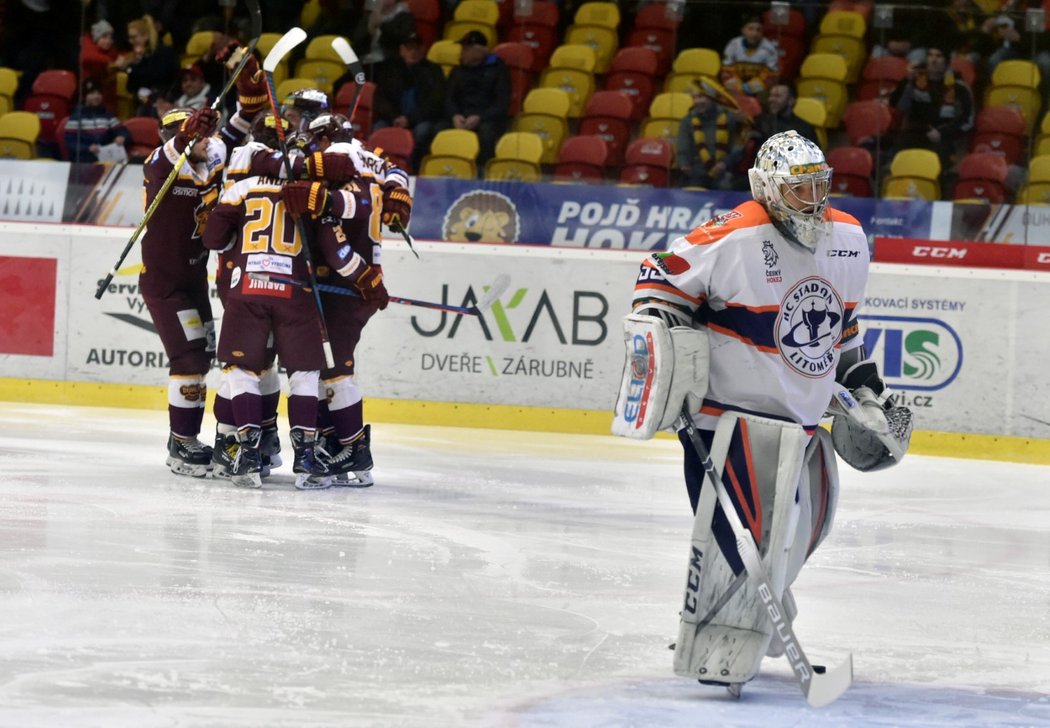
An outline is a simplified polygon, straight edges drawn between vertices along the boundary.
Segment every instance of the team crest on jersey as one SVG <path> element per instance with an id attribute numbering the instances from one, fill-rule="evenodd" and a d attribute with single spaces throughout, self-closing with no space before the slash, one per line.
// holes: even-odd
<path id="1" fill-rule="evenodd" d="M 778 283 L 783 281 L 781 271 L 775 267 L 779 260 L 779 256 L 770 240 L 764 240 L 762 247 L 765 269 L 768 283 Z"/>
<path id="2" fill-rule="evenodd" d="M 684 273 L 690 269 L 689 263 L 685 260 L 672 252 L 664 252 L 662 253 L 653 253 L 653 259 L 655 264 L 665 275 L 678 275 Z"/>
<path id="3" fill-rule="evenodd" d="M 798 373 L 809 378 L 821 378 L 833 371 L 836 363 L 835 346 L 841 337 L 844 307 L 840 296 L 830 283 L 819 277 L 809 277 L 795 284 L 782 299 L 775 330 L 777 346 L 782 358 Z"/>
<path id="4" fill-rule="evenodd" d="M 733 219 L 741 217 L 742 213 L 732 210 L 720 215 L 716 216 L 704 223 L 703 227 L 713 228 L 723 226 Z"/>

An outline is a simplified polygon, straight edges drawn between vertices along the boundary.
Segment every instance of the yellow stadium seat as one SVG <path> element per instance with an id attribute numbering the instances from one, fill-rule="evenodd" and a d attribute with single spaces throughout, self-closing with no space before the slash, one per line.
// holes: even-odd
<path id="1" fill-rule="evenodd" d="M 941 171 L 940 159 L 935 152 L 924 149 L 905 149 L 896 153 L 890 165 L 890 171 L 883 187 L 883 196 L 890 197 L 929 200 L 939 200 L 941 196 L 939 178 Z"/>
<path id="2" fill-rule="evenodd" d="M 615 30 L 619 27 L 621 20 L 619 6 L 614 2 L 588 2 L 579 6 L 573 18 L 573 25 L 584 25 L 604 27 Z"/>
<path id="3" fill-rule="evenodd" d="M 555 164 L 562 144 L 568 135 L 568 114 L 571 104 L 571 100 L 567 92 L 560 89 L 539 87 L 531 90 L 524 99 L 522 112 L 514 118 L 513 131 L 533 133 L 543 141 L 543 153 L 541 159 L 542 164 Z"/>
<path id="4" fill-rule="evenodd" d="M 823 78 L 845 83 L 848 71 L 845 60 L 841 55 L 825 53 L 811 53 L 804 58 L 799 72 L 801 78 Z"/>
<path id="5" fill-rule="evenodd" d="M 862 39 L 865 35 L 867 30 L 864 15 L 856 11 L 844 10 L 829 10 L 822 19 L 819 28 L 819 34 L 826 35 L 839 35 Z"/>
<path id="6" fill-rule="evenodd" d="M 991 82 L 993 86 L 1019 86 L 1031 88 L 1036 88 L 1040 85 L 1041 77 L 1039 67 L 1030 61 L 1017 59 L 1015 60 L 1004 60 L 997 64 L 993 70 Z"/>
<path id="7" fill-rule="evenodd" d="M 718 80 L 721 69 L 721 57 L 719 53 L 711 49 L 705 48 L 690 48 L 680 52 L 673 61 L 672 68 L 665 81 L 664 92 L 687 92 L 690 84 L 699 76 L 703 75 Z"/>
<path id="8" fill-rule="evenodd" d="M 272 49 L 277 42 L 284 34 L 279 33 L 269 32 L 261 34 L 255 48 L 263 59 Z"/>
<path id="9" fill-rule="evenodd" d="M 444 30 L 443 39 L 452 42 L 457 42 L 467 33 L 473 31 L 481 32 L 486 38 L 488 47 L 491 49 L 494 45 L 498 36 L 495 26 L 483 23 L 472 21 L 454 21 L 447 23 Z"/>
<path id="10" fill-rule="evenodd" d="M 646 138 L 664 138 L 670 140 L 672 144 L 676 142 L 680 122 L 685 117 L 692 105 L 692 98 L 688 93 L 672 92 L 664 92 L 656 96 L 650 105 L 649 115 L 642 123 L 639 137 Z"/>
<path id="11" fill-rule="evenodd" d="M 34 113 L 23 111 L 11 111 L 0 117 L 0 158 L 29 159 L 36 159 L 36 142 L 39 135 L 41 126 L 39 117 Z"/>
<path id="12" fill-rule="evenodd" d="M 801 97 L 796 100 L 793 111 L 798 118 L 813 125 L 816 131 L 819 144 L 823 150 L 828 148 L 827 127 L 827 108 L 822 100 L 808 97 Z"/>
<path id="13" fill-rule="evenodd" d="M 14 109 L 14 103 L 13 99 L 17 89 L 19 80 L 19 73 L 12 68 L 4 67 L 0 67 L 0 115 L 4 114 Z"/>
<path id="14" fill-rule="evenodd" d="M 342 63 L 324 59 L 312 59 L 304 58 L 296 65 L 295 78 L 312 79 L 315 83 L 315 87 L 329 95 L 333 93 L 334 82 L 347 72 L 346 66 Z"/>
<path id="15" fill-rule="evenodd" d="M 204 54 L 210 50 L 216 38 L 217 33 L 213 31 L 198 31 L 191 35 L 181 55 L 181 63 L 182 67 L 187 67 L 199 60 Z"/>
<path id="16" fill-rule="evenodd" d="M 1039 183 L 1032 183 L 1024 185 L 1018 193 L 1016 200 L 1017 204 L 1026 205 L 1050 205 L 1050 183 L 1044 182 Z"/>
<path id="17" fill-rule="evenodd" d="M 1040 155 L 1032 158 L 1029 163 L 1028 168 L 1028 177 L 1027 181 L 1029 184 L 1036 183 L 1050 183 L 1050 155 Z"/>
<path id="18" fill-rule="evenodd" d="M 544 140 L 534 133 L 524 132 L 510 132 L 503 135 L 497 143 L 494 157 L 487 162 L 485 172 L 485 180 L 538 182 L 542 175 L 540 165 L 544 150 Z"/>
<path id="19" fill-rule="evenodd" d="M 115 74 L 116 82 L 116 114 L 119 118 L 123 119 L 131 117 L 134 113 L 137 103 L 137 97 L 127 88 L 128 74 L 123 71 L 119 71 Z"/>
<path id="20" fill-rule="evenodd" d="M 320 0 L 307 0 L 300 13 L 299 26 L 305 28 L 309 28 L 318 22 L 321 16 L 322 10 Z"/>
<path id="21" fill-rule="evenodd" d="M 441 66 L 446 76 L 450 74 L 453 67 L 460 65 L 462 46 L 452 40 L 438 40 L 433 43 L 427 53 L 428 60 Z"/>
<path id="22" fill-rule="evenodd" d="M 569 118 L 579 118 L 583 116 L 586 104 L 595 89 L 594 70 L 596 66 L 596 56 L 593 49 L 584 45 L 562 45 L 555 49 L 549 62 L 549 67 L 540 75 L 539 87 L 562 89 L 568 94 L 571 102 L 568 114 Z"/>
<path id="23" fill-rule="evenodd" d="M 313 88 L 317 88 L 314 79 L 293 77 L 284 80 L 275 87 L 276 97 L 275 101 L 278 105 L 283 104 L 285 100 L 294 92 L 302 89 Z"/>
<path id="24" fill-rule="evenodd" d="M 319 35 L 314 38 L 307 44 L 304 55 L 305 59 L 321 59 L 333 61 L 341 63 L 341 58 L 332 46 L 332 41 L 341 36 L 335 34 Z"/>
<path id="25" fill-rule="evenodd" d="M 480 148 L 477 135 L 474 131 L 459 129 L 447 129 L 438 133 L 432 141 L 430 153 L 422 159 L 419 175 L 432 177 L 437 176 L 464 179 L 473 179 L 477 177 L 476 160 Z"/>
<path id="26" fill-rule="evenodd" d="M 617 30 L 599 26 L 583 25 L 572 25 L 567 31 L 565 37 L 565 44 L 584 45 L 590 47 L 594 50 L 596 58 L 595 72 L 601 74 L 607 72 L 611 64 L 612 59 L 619 46 L 619 36 Z"/>
<path id="27" fill-rule="evenodd" d="M 844 57 L 836 54 L 821 53 L 808 55 L 803 61 L 799 79 L 796 82 L 796 90 L 799 97 L 815 98 L 823 101 L 827 109 L 827 128 L 834 129 L 839 126 L 848 100 L 848 92 L 844 79 L 849 75 Z"/>
<path id="28" fill-rule="evenodd" d="M 498 23 L 500 12 L 499 4 L 494 0 L 461 0 L 456 5 L 453 14 L 453 21 L 467 21 L 481 23 L 493 27 Z"/>
<path id="29" fill-rule="evenodd" d="M 811 53 L 824 54 L 834 54 L 843 57 L 846 62 L 847 70 L 845 81 L 848 84 L 856 83 L 860 77 L 861 71 L 867 55 L 867 50 L 863 39 L 842 35 L 831 35 L 819 34 L 813 40 L 810 49 Z"/>

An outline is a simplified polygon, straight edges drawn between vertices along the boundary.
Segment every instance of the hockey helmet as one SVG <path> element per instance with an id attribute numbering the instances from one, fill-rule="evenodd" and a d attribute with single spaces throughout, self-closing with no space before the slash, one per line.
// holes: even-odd
<path id="1" fill-rule="evenodd" d="M 310 154 L 318 150 L 315 138 L 309 131 L 300 130 L 294 132 L 288 136 L 286 140 L 289 151 L 296 150 L 305 154 Z"/>
<path id="2" fill-rule="evenodd" d="M 272 112 L 266 111 L 258 113 L 252 122 L 251 131 L 251 140 L 260 143 L 272 149 L 277 149 L 279 146 L 279 139 L 278 130 Z M 280 122 L 285 133 L 289 131 L 290 127 L 289 122 L 282 118 Z"/>
<path id="3" fill-rule="evenodd" d="M 306 129 L 318 140 L 326 136 L 331 143 L 348 142 L 354 138 L 353 124 L 344 116 L 337 113 L 324 113 L 319 115 L 307 124 Z"/>
<path id="4" fill-rule="evenodd" d="M 194 113 L 194 109 L 186 107 L 177 107 L 170 110 L 163 115 L 160 120 L 160 124 L 159 135 L 162 143 L 166 143 L 176 135 L 185 121 Z"/>
<path id="5" fill-rule="evenodd" d="M 791 130 L 773 135 L 760 147 L 753 166 L 749 171 L 750 186 L 755 200 L 763 205 L 775 225 L 786 237 L 814 251 L 820 238 L 829 229 L 824 224 L 832 171 L 819 147 L 796 131 Z"/>
<path id="6" fill-rule="evenodd" d="M 296 90 L 287 96 L 281 107 L 281 113 L 296 129 L 304 129 L 308 123 L 319 115 L 330 109 L 328 97 L 322 90 L 314 88 L 305 88 Z"/>

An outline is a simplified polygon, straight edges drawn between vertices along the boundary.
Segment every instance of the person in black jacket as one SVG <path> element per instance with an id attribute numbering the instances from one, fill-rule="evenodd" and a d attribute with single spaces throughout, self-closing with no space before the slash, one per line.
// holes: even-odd
<path id="1" fill-rule="evenodd" d="M 508 69 L 499 57 L 489 52 L 487 39 L 481 31 L 474 30 L 467 33 L 458 41 L 462 48 L 460 65 L 454 68 L 450 74 L 446 99 L 446 121 L 444 127 L 472 130 L 478 134 L 480 149 L 477 161 L 479 172 L 493 154 L 496 142 L 506 129 L 510 107 L 511 83 Z"/>
<path id="2" fill-rule="evenodd" d="M 374 128 L 391 126 L 409 129 L 413 134 L 415 144 L 412 161 L 412 169 L 417 169 L 422 156 L 428 151 L 430 143 L 444 114 L 446 80 L 441 67 L 425 58 L 426 49 L 419 35 L 414 33 L 404 40 L 399 47 L 399 58 L 387 61 L 377 67 L 375 79 L 377 85 L 374 106 L 376 118 Z"/>

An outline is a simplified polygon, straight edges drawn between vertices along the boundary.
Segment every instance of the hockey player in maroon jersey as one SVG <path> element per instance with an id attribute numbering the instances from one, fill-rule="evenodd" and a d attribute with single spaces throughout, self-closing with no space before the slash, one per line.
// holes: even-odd
<path id="1" fill-rule="evenodd" d="M 302 280 L 308 277 L 301 238 L 294 220 L 302 217 L 319 244 L 315 255 L 368 294 L 382 289 L 381 277 L 333 235 L 317 237 L 316 220 L 323 215 L 352 218 L 369 212 L 349 192 L 330 194 L 323 182 L 288 182 L 262 177 L 249 177 L 230 186 L 216 209 L 204 238 L 207 248 L 226 251 L 232 265 L 223 326 L 218 349 L 219 360 L 224 363 L 239 448 L 230 476 L 234 484 L 251 488 L 261 486 L 261 445 L 263 414 L 260 374 L 272 363 L 266 345 L 272 334 L 276 351 L 289 374 L 289 418 L 299 487 L 312 487 L 307 481 L 327 474 L 325 463 L 315 455 L 318 377 L 323 361 L 318 313 L 312 294 L 294 286 L 257 279 L 251 273 L 274 273 Z"/>

